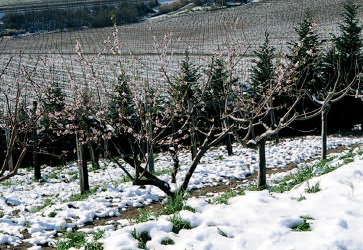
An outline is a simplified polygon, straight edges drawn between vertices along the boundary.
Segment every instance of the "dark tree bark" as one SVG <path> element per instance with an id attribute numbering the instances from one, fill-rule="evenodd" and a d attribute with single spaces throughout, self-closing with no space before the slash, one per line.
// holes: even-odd
<path id="1" fill-rule="evenodd" d="M 262 139 L 259 143 L 258 145 L 259 157 L 259 169 L 258 173 L 257 186 L 258 188 L 266 186 L 267 182 L 266 181 L 266 156 L 265 151 L 266 139 Z"/>
<path id="2" fill-rule="evenodd" d="M 33 155 L 34 173 L 34 177 L 36 180 L 40 180 L 41 178 L 41 171 L 40 166 L 38 160 L 38 139 L 37 128 L 36 115 L 37 105 L 37 101 L 33 101 L 33 105 L 32 124 L 32 130 L 33 148 Z"/>
<path id="3" fill-rule="evenodd" d="M 78 135 L 76 135 L 77 155 L 78 163 L 77 161 L 79 176 L 80 190 L 82 195 L 83 194 L 90 190 L 89 184 L 88 173 L 87 162 L 85 158 L 85 153 L 84 146 L 80 140 L 79 141 Z"/>
<path id="4" fill-rule="evenodd" d="M 330 108 L 330 105 L 328 105 L 324 108 L 323 109 L 321 115 L 322 125 L 321 129 L 322 145 L 321 156 L 321 160 L 323 160 L 327 158 L 327 137 L 328 131 L 327 133 L 328 128 L 327 119 Z"/>

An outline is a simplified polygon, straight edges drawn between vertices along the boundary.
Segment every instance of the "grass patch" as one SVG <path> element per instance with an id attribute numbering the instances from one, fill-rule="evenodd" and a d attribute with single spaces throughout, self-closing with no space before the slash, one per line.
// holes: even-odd
<path id="1" fill-rule="evenodd" d="M 184 200 L 183 193 L 181 192 L 177 192 L 174 197 L 170 197 L 168 201 L 159 213 L 158 213 L 159 215 L 164 214 L 168 215 L 177 213 L 178 212 L 182 210 L 184 206 Z"/>
<path id="2" fill-rule="evenodd" d="M 183 229 L 191 229 L 191 226 L 189 222 L 187 222 L 183 221 L 179 214 L 176 214 L 168 220 L 173 223 L 173 227 L 172 231 L 176 234 L 177 234 Z"/>
<path id="3" fill-rule="evenodd" d="M 75 248 L 79 249 L 80 248 L 86 244 L 86 234 L 81 232 L 72 232 L 70 233 L 66 233 L 61 237 L 63 238 L 59 240 L 56 245 L 58 250 L 66 250 L 71 248 Z"/>
<path id="4" fill-rule="evenodd" d="M 137 210 L 141 213 L 140 214 L 136 220 L 135 221 L 136 225 L 138 223 L 146 222 L 149 221 L 150 217 L 154 215 L 151 212 L 141 208 Z"/>
<path id="5" fill-rule="evenodd" d="M 296 231 L 297 232 L 311 231 L 311 229 L 310 224 L 306 221 L 309 220 L 313 220 L 313 218 L 309 216 L 300 216 L 301 220 L 302 219 L 301 223 L 293 227 L 292 226 L 292 230 Z"/>
<path id="6" fill-rule="evenodd" d="M 6 181 L 0 182 L 0 185 L 3 186 L 8 187 L 12 186 L 12 183 L 8 180 Z"/>
<path id="7" fill-rule="evenodd" d="M 150 237 L 148 232 L 146 231 L 144 231 L 139 234 L 138 233 L 135 228 L 131 233 L 132 236 L 137 240 L 138 240 L 139 244 L 138 242 L 138 247 L 142 249 L 146 249 L 146 245 L 147 241 L 151 240 L 151 237 Z"/>
<path id="8" fill-rule="evenodd" d="M 121 183 L 131 182 L 131 178 L 127 175 L 126 175 L 122 177 Z M 117 186 L 115 185 L 114 185 L 115 187 Z"/>
<path id="9" fill-rule="evenodd" d="M 55 203 L 50 199 L 46 199 L 43 204 L 43 205 L 35 207 L 36 208 L 31 209 L 30 213 L 31 212 L 32 213 L 36 213 L 40 211 L 46 207 L 53 205 Z"/>
<path id="10" fill-rule="evenodd" d="M 163 169 L 153 172 L 154 175 L 158 176 L 166 174 L 169 175 L 173 172 L 173 169 L 171 168 L 167 168 Z"/>
<path id="11" fill-rule="evenodd" d="M 93 237 L 92 241 L 87 243 L 86 237 L 88 235 L 82 232 L 76 232 L 64 233 L 61 239 L 57 242 L 56 246 L 58 250 L 64 250 L 72 248 L 76 248 L 77 249 L 82 248 L 86 250 L 102 250 L 103 248 L 103 244 L 96 241 L 100 239 L 103 237 L 105 231 L 103 230 L 98 229 L 96 233 L 93 236 Z"/>
<path id="12" fill-rule="evenodd" d="M 161 245 L 174 245 L 175 243 L 172 239 L 168 238 L 166 239 L 165 239 L 161 241 Z"/>
<path id="13" fill-rule="evenodd" d="M 306 197 L 302 195 L 300 195 L 300 197 L 296 200 L 299 202 L 307 199 L 306 198 Z"/>
<path id="14" fill-rule="evenodd" d="M 227 204 L 229 199 L 233 197 L 239 196 L 241 195 L 245 195 L 245 191 L 252 187 L 249 187 L 247 188 L 235 190 L 228 190 L 227 192 L 223 193 L 222 193 L 215 198 L 213 202 L 209 202 L 211 203 L 218 204 Z"/>
<path id="15" fill-rule="evenodd" d="M 87 250 L 102 250 L 104 249 L 102 243 L 97 242 L 98 240 L 102 238 L 105 232 L 104 230 L 97 229 L 97 232 L 93 235 L 93 239 L 92 242 L 88 243 L 86 243 L 85 248 Z"/>
<path id="16" fill-rule="evenodd" d="M 97 192 L 99 187 L 97 186 L 96 186 L 92 188 L 88 191 L 87 191 L 83 194 L 76 194 L 71 196 L 69 200 L 70 201 L 80 201 L 85 200 L 91 195 Z"/>
<path id="17" fill-rule="evenodd" d="M 45 176 L 45 179 L 57 179 L 58 177 L 58 173 L 57 172 L 53 172 Z"/>
<path id="18" fill-rule="evenodd" d="M 286 191 L 290 191 L 291 189 L 297 185 L 302 183 L 310 179 L 314 176 L 313 172 L 314 168 L 313 166 L 300 170 L 298 173 L 285 176 L 276 186 L 272 186 L 270 189 L 271 192 L 282 193 Z"/>
<path id="19" fill-rule="evenodd" d="M 318 182 L 311 186 L 310 185 L 309 181 L 307 181 L 307 188 L 305 190 L 306 193 L 316 193 L 320 191 L 321 190 L 320 187 L 320 182 Z"/>

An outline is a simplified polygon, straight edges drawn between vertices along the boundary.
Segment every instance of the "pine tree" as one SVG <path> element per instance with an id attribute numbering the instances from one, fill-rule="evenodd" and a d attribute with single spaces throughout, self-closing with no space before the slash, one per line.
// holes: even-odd
<path id="1" fill-rule="evenodd" d="M 259 59 L 252 61 L 256 64 L 251 68 L 251 84 L 253 88 L 255 96 L 253 97 L 258 100 L 264 95 L 266 94 L 266 89 L 270 89 L 275 83 L 276 77 L 275 68 L 273 60 L 275 59 L 275 48 L 270 46 L 269 35 L 266 31 L 265 35 L 265 39 L 264 43 L 260 47 L 258 51 L 254 51 L 255 56 Z M 275 112 L 273 108 L 273 102 L 272 97 L 268 105 L 269 105 L 271 109 L 269 114 L 272 127 L 276 126 Z M 278 136 L 276 133 L 275 138 L 276 142 L 278 142 Z"/>
<path id="2" fill-rule="evenodd" d="M 352 87 L 357 90 L 361 89 L 359 85 L 360 81 L 357 76 L 363 72 L 363 55 L 362 50 L 363 46 L 362 31 L 362 25 L 358 16 L 359 11 L 361 11 L 361 6 L 357 4 L 354 1 L 350 0 L 343 5 L 344 11 L 341 16 L 343 21 L 339 24 L 340 32 L 338 36 L 332 34 L 332 46 L 327 51 L 324 57 L 324 66 L 322 74 L 325 82 L 332 84 L 337 84 L 337 90 L 343 90 L 347 87 Z M 337 129 L 348 129 L 355 124 L 360 123 L 361 122 L 355 118 L 360 114 L 354 113 L 350 107 L 359 105 L 353 97 L 344 97 L 334 109 L 334 113 L 335 127 Z"/>
<path id="3" fill-rule="evenodd" d="M 275 76 L 275 70 L 273 62 L 275 58 L 275 48 L 270 46 L 269 35 L 266 31 L 265 35 L 265 39 L 264 43 L 260 47 L 258 51 L 254 51 L 255 56 L 259 59 L 253 61 L 254 65 L 251 70 L 251 84 L 254 90 L 257 95 L 263 95 L 266 89 L 270 84 L 274 84 Z"/>
<path id="4" fill-rule="evenodd" d="M 221 59 L 217 58 L 218 59 L 213 59 L 212 63 L 209 65 L 209 69 L 207 73 L 210 79 L 209 83 L 206 87 L 206 91 L 204 96 L 205 108 L 209 119 L 214 120 L 214 122 L 226 128 L 229 127 L 229 119 L 224 117 L 227 111 L 226 109 L 230 98 L 227 93 L 228 93 L 231 86 L 233 84 L 238 80 L 231 78 L 231 72 L 227 71 L 225 62 Z M 232 155 L 232 140 L 230 135 L 228 134 L 226 139 L 228 155 Z"/>
<path id="5" fill-rule="evenodd" d="M 126 72 L 122 69 L 120 74 L 117 79 L 117 82 L 113 86 L 113 91 L 111 95 L 111 100 L 109 104 L 108 113 L 108 118 L 114 122 L 122 124 L 126 122 L 130 124 L 130 123 L 135 124 L 137 119 L 133 99 L 133 95 L 129 85 L 129 78 L 126 74 Z"/>
<path id="6" fill-rule="evenodd" d="M 322 41 L 317 33 L 316 26 L 317 26 L 314 22 L 310 12 L 307 11 L 303 20 L 295 30 L 298 35 L 298 41 L 291 43 L 290 51 L 290 55 L 288 55 L 288 60 L 289 58 L 294 68 L 294 78 L 298 87 L 302 87 L 309 90 L 313 92 L 321 91 L 324 87 L 324 83 L 321 79 L 320 75 L 320 71 L 322 63 L 322 53 L 321 49 Z"/>
<path id="7" fill-rule="evenodd" d="M 190 61 L 189 53 L 190 52 L 186 51 L 184 60 L 182 62 L 179 75 L 176 78 L 175 83 L 171 87 L 170 94 L 177 109 L 180 115 L 188 118 L 189 119 L 188 123 L 190 139 L 190 145 L 192 158 L 193 160 L 195 156 L 197 151 L 197 142 L 195 126 L 196 126 L 196 111 L 194 107 L 199 98 L 196 97 L 200 95 L 200 91 L 198 83 L 200 76 L 199 72 L 199 68 Z"/>
<path id="8" fill-rule="evenodd" d="M 343 23 L 339 25 L 341 31 L 341 35 L 339 37 L 335 37 L 333 41 L 336 49 L 336 57 L 338 69 L 342 78 L 342 83 L 345 85 L 349 84 L 357 76 L 359 72 L 362 72 L 363 66 L 363 55 L 362 51 L 363 43 L 363 39 L 361 38 L 362 28 L 359 17 L 357 16 L 361 5 L 356 4 L 351 0 L 343 5 L 345 11 L 342 15 Z"/>
<path id="9" fill-rule="evenodd" d="M 222 59 L 215 59 L 209 66 L 208 74 L 210 78 L 210 81 L 207 87 L 206 92 L 204 96 L 204 100 L 207 112 L 210 119 L 220 119 L 221 112 L 224 108 L 224 94 L 229 75 L 225 68 L 225 65 Z"/>
<path id="10" fill-rule="evenodd" d="M 66 151 L 65 148 L 65 144 L 69 142 L 65 136 L 60 136 L 58 132 L 60 126 L 65 125 L 66 122 L 59 117 L 59 115 L 65 108 L 65 100 L 66 96 L 61 86 L 57 82 L 53 82 L 49 88 L 45 92 L 45 96 L 42 100 L 42 113 L 43 115 L 40 121 L 40 124 L 43 128 L 42 132 L 39 135 L 42 143 L 40 145 L 44 151 L 50 152 L 54 155 L 62 155 L 61 159 L 64 161 L 62 151 Z M 52 165 L 54 159 L 51 159 L 48 164 Z M 57 161 L 54 163 L 57 164 Z"/>

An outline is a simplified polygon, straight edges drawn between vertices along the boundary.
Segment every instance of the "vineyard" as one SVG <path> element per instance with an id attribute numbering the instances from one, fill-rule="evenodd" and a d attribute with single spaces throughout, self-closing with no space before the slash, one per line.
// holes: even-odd
<path id="1" fill-rule="evenodd" d="M 262 0 L 225 7 L 187 7 L 173 13 L 151 17 L 137 23 L 106 28 L 31 33 L 2 37 L 0 41 L 0 234 L 0 247 L 41 249 L 54 247 L 61 249 L 251 249 L 362 249 L 362 150 L 363 98 L 361 83 L 363 64 L 363 0 L 354 2 L 339 0 Z"/>
<path id="2" fill-rule="evenodd" d="M 118 26 L 118 34 L 120 41 L 121 59 L 127 68 L 130 75 L 147 75 L 148 80 L 160 79 L 160 70 L 161 62 L 169 64 L 170 74 L 177 69 L 186 50 L 197 60 L 208 61 L 210 56 L 217 53 L 223 53 L 227 55 L 231 50 L 243 58 L 236 69 L 242 81 L 247 80 L 252 58 L 252 51 L 257 49 L 261 45 L 265 32 L 269 32 L 271 45 L 280 50 L 286 49 L 287 42 L 293 40 L 295 35 L 294 28 L 302 19 L 305 12 L 309 9 L 313 14 L 319 26 L 319 32 L 328 38 L 329 33 L 337 33 L 336 23 L 342 10 L 342 0 L 328 1 L 295 1 L 262 1 L 233 8 L 202 12 L 191 11 L 177 15 L 156 17 L 137 24 L 122 26 Z M 15 38 L 2 38 L 1 43 L 1 65 L 5 65 L 11 56 L 12 60 L 9 70 L 17 70 L 20 60 L 23 65 L 36 65 L 38 60 L 48 60 L 53 59 L 52 73 L 39 75 L 40 78 L 57 81 L 66 86 L 68 78 L 63 68 L 72 68 L 72 73 L 83 78 L 80 66 L 74 58 L 78 56 L 75 51 L 76 41 L 81 44 L 84 56 L 89 60 L 96 61 L 96 65 L 104 72 L 114 71 L 114 63 L 117 59 L 111 53 L 108 47 L 103 42 L 109 38 L 113 40 L 113 28 L 107 28 L 103 29 L 90 29 L 79 31 L 59 32 Z M 110 81 L 116 77 L 112 74 L 103 74 Z M 170 53 L 170 60 L 161 57 L 164 52 Z M 39 70 L 50 71 L 48 65 Z M 107 88 L 107 81 L 103 82 Z"/>

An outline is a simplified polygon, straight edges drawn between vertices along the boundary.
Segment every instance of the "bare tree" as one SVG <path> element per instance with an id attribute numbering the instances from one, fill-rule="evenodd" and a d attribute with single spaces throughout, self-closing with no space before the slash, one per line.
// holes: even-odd
<path id="1" fill-rule="evenodd" d="M 8 133 L 8 138 L 6 148 L 6 152 L 5 157 L 0 170 L 0 182 L 8 179 L 16 175 L 19 168 L 30 145 L 28 139 L 29 141 L 29 133 L 31 125 L 28 119 L 22 119 L 20 114 L 21 108 L 26 108 L 21 106 L 21 95 L 24 90 L 24 86 L 20 82 L 18 77 L 14 76 L 15 81 L 12 87 L 13 89 L 15 85 L 15 90 L 7 88 L 5 84 L 1 90 L 1 98 L 4 105 L 3 109 L 4 115 L 2 118 L 2 126 Z M 10 162 L 16 149 L 19 149 L 20 153 L 15 163 L 9 171 L 7 171 Z M 0 79 L 1 79 L 10 65 L 11 58 L 1 71 L 0 74 Z M 23 136 L 19 136 L 20 133 Z"/>
<path id="2" fill-rule="evenodd" d="M 233 114 L 230 115 L 231 119 L 238 125 L 234 131 L 234 137 L 243 145 L 249 148 L 258 149 L 259 157 L 259 165 L 257 185 L 260 189 L 267 185 L 266 178 L 266 157 L 265 153 L 266 141 L 275 136 L 279 131 L 288 127 L 296 120 L 300 120 L 309 119 L 320 114 L 324 107 L 319 107 L 313 110 L 305 110 L 301 105 L 301 101 L 308 97 L 308 93 L 305 88 L 304 84 L 298 84 L 294 81 L 296 68 L 288 67 L 282 62 L 277 68 L 277 78 L 274 85 L 265 86 L 264 95 L 259 95 L 257 99 L 254 91 L 246 91 L 246 86 L 242 86 L 243 88 L 239 91 L 240 95 L 236 96 L 236 101 Z M 278 118 L 275 124 L 265 122 L 265 118 L 270 116 L 270 110 L 276 110 L 278 114 Z"/>

